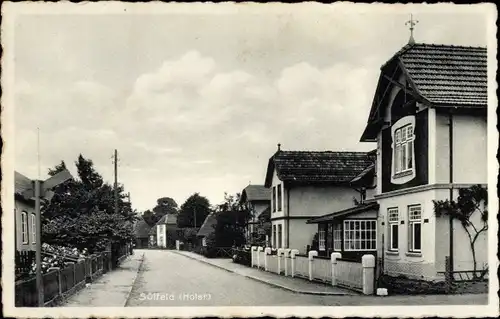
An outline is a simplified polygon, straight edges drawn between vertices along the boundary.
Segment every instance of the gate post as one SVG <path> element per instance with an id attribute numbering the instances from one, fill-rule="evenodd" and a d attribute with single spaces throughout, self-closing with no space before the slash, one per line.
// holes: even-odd
<path id="1" fill-rule="evenodd" d="M 279 248 L 277 251 L 278 265 L 277 274 L 281 274 L 281 259 L 283 255 L 284 251 L 284 249 L 283 248 Z"/>
<path id="2" fill-rule="evenodd" d="M 270 247 L 266 247 L 264 250 L 265 255 L 264 266 L 265 271 L 268 271 L 268 261 L 269 257 L 271 254 L 271 249 Z"/>
<path id="3" fill-rule="evenodd" d="M 284 250 L 284 265 L 285 271 L 284 269 L 285 275 L 286 276 L 288 276 L 288 260 L 290 257 L 290 255 L 291 249 L 287 248 L 285 249 Z"/>
<path id="4" fill-rule="evenodd" d="M 310 250 L 308 254 L 309 266 L 309 280 L 312 281 L 313 279 L 313 265 L 314 257 L 317 256 L 318 256 L 318 252 L 314 250 Z"/>
<path id="5" fill-rule="evenodd" d="M 375 264 L 375 258 L 372 254 L 362 255 L 363 278 L 363 294 L 368 295 L 370 295 L 374 293 L 374 278 L 375 272 L 374 274 Z"/>
<path id="6" fill-rule="evenodd" d="M 260 268 L 261 264 L 260 263 L 260 254 L 261 256 L 260 251 L 261 253 L 264 249 L 263 247 L 259 246 L 257 249 L 257 268 Z"/>
<path id="7" fill-rule="evenodd" d="M 255 255 L 257 251 L 257 246 L 252 246 L 251 249 L 251 267 L 254 267 L 256 263 L 256 257 Z"/>
<path id="8" fill-rule="evenodd" d="M 296 255 L 299 254 L 299 250 L 295 249 L 292 249 L 290 253 L 291 255 L 291 276 L 293 279 L 295 272 Z"/>
<path id="9" fill-rule="evenodd" d="M 333 252 L 332 254 L 331 252 L 331 267 L 332 279 L 331 277 L 332 282 L 332 286 L 335 286 L 336 284 L 336 273 L 337 259 L 341 258 L 341 253 L 337 252 Z"/>

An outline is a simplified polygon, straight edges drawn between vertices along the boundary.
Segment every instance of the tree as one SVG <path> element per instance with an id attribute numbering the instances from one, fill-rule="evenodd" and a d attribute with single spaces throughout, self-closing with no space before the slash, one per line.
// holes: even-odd
<path id="1" fill-rule="evenodd" d="M 240 194 L 232 195 L 225 193 L 224 202 L 220 204 L 216 207 L 216 217 L 217 221 L 213 237 L 214 244 L 218 247 L 223 247 L 240 246 L 246 243 L 244 234 L 247 223 L 251 216 L 250 212 L 239 204 Z"/>
<path id="2" fill-rule="evenodd" d="M 206 217 L 210 212 L 210 205 L 209 200 L 205 197 L 199 195 L 199 193 L 195 193 L 188 198 L 181 206 L 179 212 L 177 220 L 177 224 L 179 228 L 190 227 L 200 227 L 203 223 Z M 196 215 L 196 225 L 195 222 L 195 213 Z"/>
<path id="3" fill-rule="evenodd" d="M 124 243 L 133 240 L 133 222 L 137 217 L 130 204 L 126 201 L 123 186 L 118 186 L 118 213 L 115 212 L 114 201 L 114 190 L 112 186 L 104 182 L 101 176 L 95 169 L 91 160 L 80 155 L 75 163 L 78 171 L 78 179 L 72 180 L 62 184 L 55 188 L 55 193 L 50 203 L 42 203 L 42 238 L 43 242 L 80 248 L 87 248 L 90 252 L 104 250 L 109 243 Z M 62 162 L 53 169 L 49 170 L 49 174 L 56 171 L 66 165 Z"/>
<path id="4" fill-rule="evenodd" d="M 60 164 L 57 165 L 52 169 L 49 168 L 48 170 L 48 174 L 49 176 L 53 176 L 62 171 L 66 169 L 66 165 L 64 161 L 61 161 Z"/>
<path id="5" fill-rule="evenodd" d="M 477 269 L 476 252 L 476 242 L 480 235 L 488 230 L 488 212 L 487 208 L 488 200 L 488 191 L 480 185 L 475 185 L 468 188 L 459 189 L 459 195 L 457 201 L 446 199 L 448 200 L 433 201 L 435 214 L 439 217 L 442 216 L 448 216 L 452 218 L 452 220 L 458 220 L 467 234 L 469 239 L 469 243 L 471 250 L 474 270 L 473 277 L 478 278 L 476 273 Z M 475 214 L 478 218 L 474 223 Z"/>
<path id="6" fill-rule="evenodd" d="M 152 227 L 153 226 L 157 223 L 159 219 L 156 219 L 154 212 L 148 209 L 142 215 L 142 216 L 144 220 L 148 225 Z"/>
<path id="7" fill-rule="evenodd" d="M 178 206 L 175 200 L 169 197 L 162 197 L 157 200 L 157 204 L 155 208 L 153 208 L 153 212 L 161 217 L 167 214 L 177 214 L 178 212 Z"/>

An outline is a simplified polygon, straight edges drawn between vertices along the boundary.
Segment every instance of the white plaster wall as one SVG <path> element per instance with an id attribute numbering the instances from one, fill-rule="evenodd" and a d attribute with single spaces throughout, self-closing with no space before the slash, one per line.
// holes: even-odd
<path id="1" fill-rule="evenodd" d="M 379 199 L 379 214 L 381 221 L 384 221 L 384 226 L 381 226 L 380 232 L 384 232 L 384 251 L 387 252 L 389 233 L 387 219 L 387 209 L 397 207 L 399 211 L 399 250 L 397 254 L 385 254 L 386 271 L 393 274 L 403 274 L 411 277 L 433 279 L 436 275 L 434 268 L 435 254 L 435 218 L 432 200 L 435 196 L 435 190 L 429 190 L 421 192 L 396 196 L 388 198 Z M 415 256 L 409 253 L 408 248 L 408 206 L 420 204 L 422 209 L 422 251 L 420 256 Z M 429 219 L 428 223 L 424 223 L 424 219 Z M 401 220 L 404 220 L 404 225 L 401 224 Z"/>
<path id="2" fill-rule="evenodd" d="M 487 183 L 487 125 L 485 117 L 466 115 L 453 115 L 453 179 L 454 183 L 464 184 L 469 183 Z M 449 183 L 449 124 L 448 115 L 436 114 L 436 183 Z"/>
<path id="3" fill-rule="evenodd" d="M 290 190 L 289 216 L 319 216 L 349 208 L 354 205 L 353 197 L 359 200 L 359 193 L 352 189 L 347 187 L 331 186 L 301 186 L 291 188 Z"/>
<path id="4" fill-rule="evenodd" d="M 286 206 L 285 208 L 286 199 L 285 201 L 286 196 L 286 192 L 284 189 L 284 183 L 277 177 L 276 170 L 273 172 L 273 176 L 271 190 L 271 218 L 281 217 L 285 215 Z M 276 199 L 278 198 L 277 189 L 277 185 L 281 185 L 282 195 L 281 199 L 282 203 L 282 209 L 278 211 L 278 205 L 276 205 L 277 211 L 273 212 L 273 197 L 272 199 L 273 190 L 272 192 L 273 187 L 276 187 Z"/>
<path id="5" fill-rule="evenodd" d="M 293 219 L 289 220 L 290 230 L 290 235 L 289 248 L 298 249 L 301 254 L 306 254 L 306 246 L 312 244 L 313 236 L 317 233 L 318 229 L 318 224 L 306 224 L 306 220 L 302 219 Z"/>

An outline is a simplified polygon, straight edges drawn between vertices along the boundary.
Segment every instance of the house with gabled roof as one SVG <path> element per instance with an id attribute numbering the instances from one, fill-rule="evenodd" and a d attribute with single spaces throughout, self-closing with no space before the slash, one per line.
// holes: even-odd
<path id="1" fill-rule="evenodd" d="M 361 138 L 361 142 L 377 142 L 376 186 L 375 198 L 379 205 L 379 223 L 383 246 L 383 270 L 388 274 L 427 279 L 441 278 L 445 268 L 445 257 L 450 256 L 452 268 L 457 271 L 472 269 L 471 254 L 466 233 L 458 222 L 452 222 L 449 218 L 439 217 L 434 213 L 433 200 L 457 199 L 458 189 L 480 184 L 486 187 L 487 177 L 487 48 L 446 45 L 422 44 L 411 41 L 382 66 L 367 123 Z M 487 263 L 487 235 L 481 235 L 478 242 L 478 264 Z"/>
<path id="2" fill-rule="evenodd" d="M 240 205 L 250 212 L 251 217 L 247 224 L 245 237 L 248 243 L 254 241 L 252 240 L 262 241 L 261 237 L 264 236 L 264 241 L 266 235 L 271 235 L 266 233 L 267 228 L 264 224 L 262 218 L 259 218 L 263 212 L 270 208 L 271 200 L 271 190 L 263 185 L 249 185 L 241 191 L 240 201 Z"/>
<path id="3" fill-rule="evenodd" d="M 307 223 L 308 219 L 321 216 L 330 211 L 336 211 L 349 208 L 353 205 L 353 199 L 358 194 L 349 184 L 351 180 L 361 173 L 371 163 L 367 152 L 301 151 L 283 151 L 278 143 L 278 150 L 269 160 L 264 186 L 271 189 L 271 223 L 272 227 L 271 246 L 277 248 L 291 248 L 298 249 L 301 253 L 305 253 L 312 242 L 314 236 L 317 232 L 317 225 Z"/>
<path id="4" fill-rule="evenodd" d="M 203 248 L 207 246 L 207 237 L 211 234 L 215 232 L 215 227 L 217 223 L 216 213 L 212 212 L 206 217 L 202 225 L 198 231 L 197 234 L 197 238 L 201 240 L 201 244 Z"/>
<path id="5" fill-rule="evenodd" d="M 150 245 L 152 245 L 161 248 L 175 248 L 175 243 L 178 238 L 177 214 L 166 214 L 160 218 L 160 219 L 151 229 L 149 233 L 150 237 Z"/>
<path id="6" fill-rule="evenodd" d="M 36 226 L 35 203 L 35 198 L 26 198 L 25 192 L 33 188 L 33 180 L 16 171 L 14 178 L 15 182 L 14 189 L 15 209 L 14 207 L 15 220 L 16 250 L 21 251 L 34 251 L 36 248 Z"/>
<path id="7" fill-rule="evenodd" d="M 149 231 L 150 233 L 151 228 L 141 216 L 138 221 L 134 224 L 134 231 L 136 242 L 136 244 L 135 248 L 139 249 L 148 247 Z"/>

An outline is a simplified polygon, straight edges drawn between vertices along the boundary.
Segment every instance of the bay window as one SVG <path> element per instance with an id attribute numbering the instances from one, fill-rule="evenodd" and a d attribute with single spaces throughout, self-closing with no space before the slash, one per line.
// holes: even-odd
<path id="1" fill-rule="evenodd" d="M 273 225 L 273 230 L 272 239 L 273 243 L 272 244 L 273 248 L 276 248 L 276 238 L 277 234 L 276 229 L 276 225 Z"/>
<path id="2" fill-rule="evenodd" d="M 282 246 L 282 225 L 280 225 L 282 224 L 278 225 L 278 239 L 277 248 L 281 248 Z"/>
<path id="3" fill-rule="evenodd" d="M 344 250 L 349 251 L 359 251 L 376 250 L 376 220 L 344 220 Z"/>
<path id="4" fill-rule="evenodd" d="M 399 228 L 399 213 L 397 208 L 389 208 L 387 217 L 388 221 L 389 229 L 389 240 L 388 242 L 390 251 L 396 251 L 398 250 L 399 242 L 399 236 L 398 232 Z"/>
<path id="5" fill-rule="evenodd" d="M 421 252 L 421 228 L 422 222 L 421 215 L 421 206 L 419 205 L 408 206 L 408 213 L 409 229 L 408 233 L 409 245 L 409 252 Z"/>
<path id="6" fill-rule="evenodd" d="M 272 189 L 272 211 L 275 212 L 276 212 L 276 189 L 275 185 Z"/>

